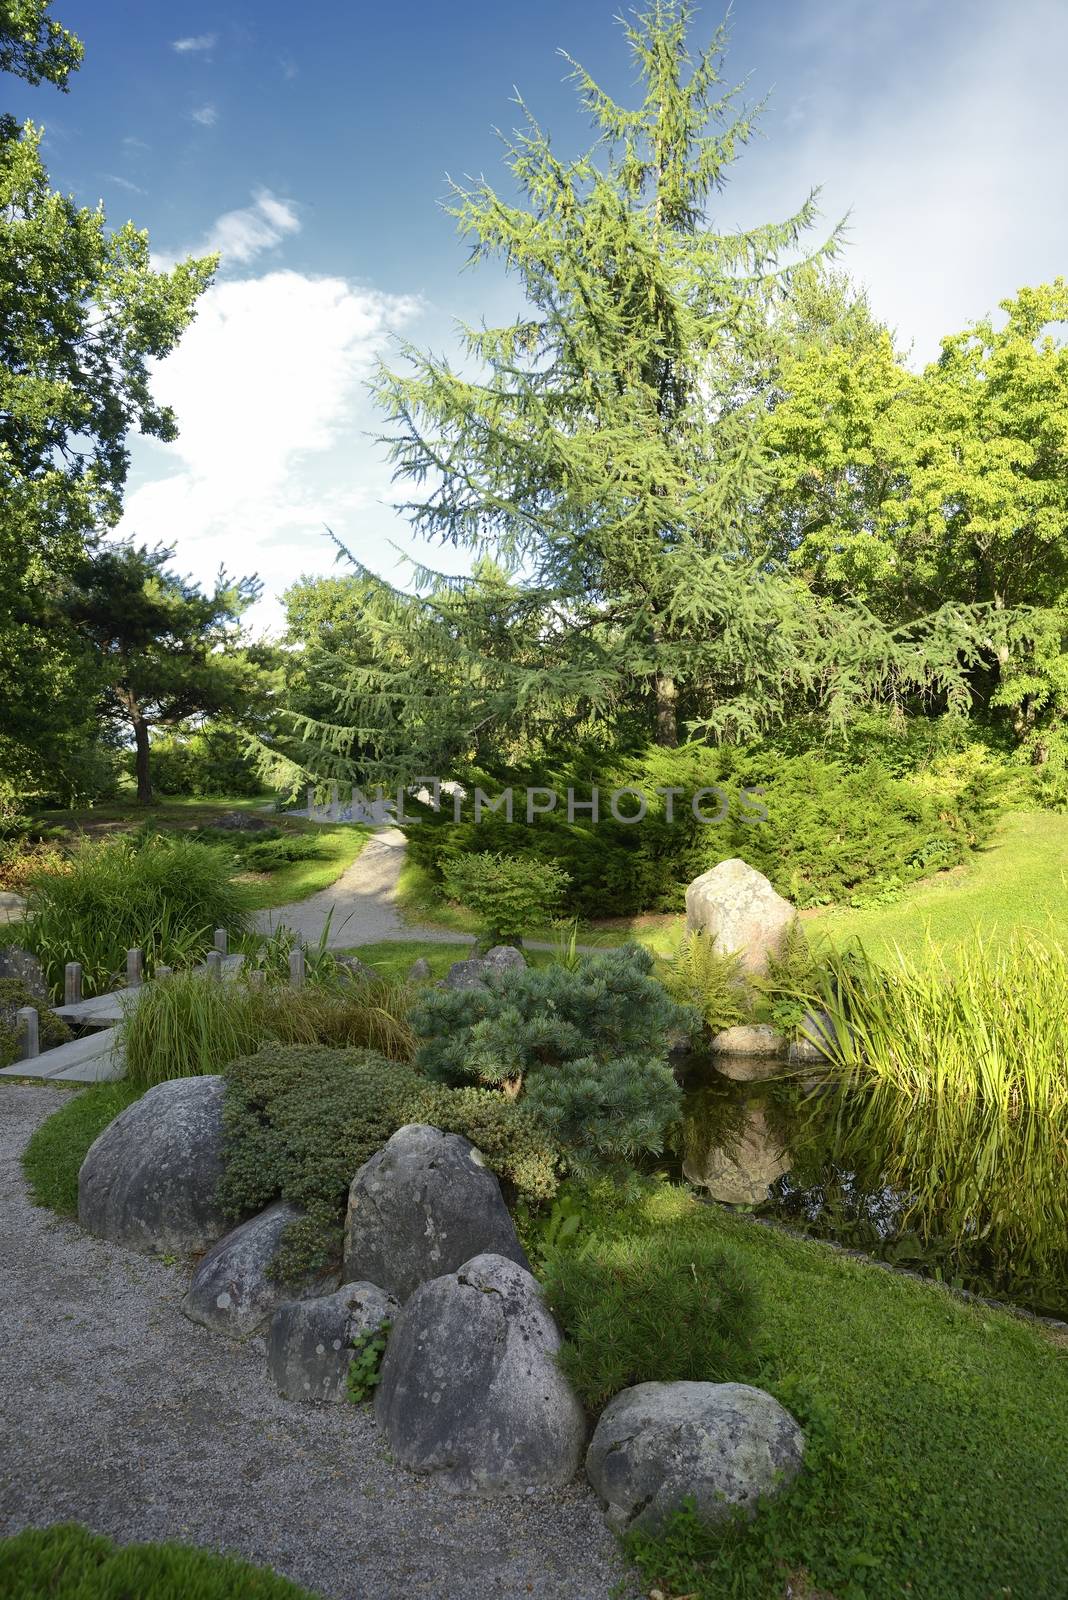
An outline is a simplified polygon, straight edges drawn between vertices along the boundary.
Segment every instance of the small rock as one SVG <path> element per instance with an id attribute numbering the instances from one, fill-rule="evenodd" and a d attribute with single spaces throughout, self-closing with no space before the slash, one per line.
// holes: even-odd
<path id="1" fill-rule="evenodd" d="M 742 970 L 749 975 L 763 974 L 767 970 L 768 958 L 781 952 L 784 939 L 795 918 L 795 909 L 774 890 L 767 878 L 737 857 L 720 863 L 691 882 L 686 891 L 686 932 L 702 931 L 710 937 L 720 952 L 740 954 Z"/>
<path id="2" fill-rule="evenodd" d="M 347 1377 L 353 1355 L 352 1342 L 362 1334 L 375 1332 L 386 1322 L 394 1321 L 400 1309 L 397 1301 L 374 1284 L 360 1282 L 346 1285 L 330 1295 L 284 1303 L 273 1315 L 267 1339 L 267 1372 L 286 1398 L 321 1403 L 345 1401 Z"/>
<path id="3" fill-rule="evenodd" d="M 260 1329 L 279 1305 L 289 1300 L 319 1295 L 336 1284 L 337 1274 L 317 1274 L 300 1284 L 279 1283 L 267 1275 L 285 1227 L 303 1216 L 301 1209 L 280 1200 L 222 1237 L 199 1263 L 181 1305 L 182 1312 L 194 1322 L 235 1338 L 245 1338 Z"/>
<path id="4" fill-rule="evenodd" d="M 49 993 L 42 965 L 36 956 L 20 947 L 0 945 L 0 979 L 11 979 L 19 981 L 39 1005 L 47 1005 L 49 998 Z"/>
<path id="5" fill-rule="evenodd" d="M 343 1282 L 366 1281 L 379 1284 L 403 1303 L 421 1283 L 456 1269 L 473 1256 L 489 1251 L 507 1257 L 525 1268 L 528 1264 L 495 1176 L 484 1164 L 481 1154 L 468 1139 L 415 1123 L 402 1128 L 357 1173 L 350 1188 L 345 1228 Z"/>
<path id="6" fill-rule="evenodd" d="M 352 955 L 335 958 L 335 965 L 341 972 L 346 974 L 353 980 L 362 984 L 378 982 L 379 973 L 370 965 L 361 961 L 358 957 Z"/>
<path id="7" fill-rule="evenodd" d="M 737 1056 L 770 1057 L 785 1054 L 785 1039 L 775 1028 L 767 1024 L 735 1025 L 722 1030 L 713 1037 L 710 1048 L 715 1053 Z"/>
<path id="8" fill-rule="evenodd" d="M 277 826 L 275 822 L 244 811 L 232 811 L 218 816 L 208 821 L 204 826 L 215 829 L 230 831 L 261 831 Z"/>
<path id="9" fill-rule="evenodd" d="M 798 1035 L 789 1048 L 789 1061 L 796 1063 L 833 1060 L 838 1053 L 835 1029 L 830 1017 L 826 1011 L 810 1011 L 805 1013 L 798 1026 Z"/>
<path id="10" fill-rule="evenodd" d="M 443 981 L 443 987 L 453 989 L 485 988 L 493 970 L 481 959 L 473 958 L 452 964 Z"/>
<path id="11" fill-rule="evenodd" d="M 79 1221 L 89 1232 L 139 1251 L 193 1252 L 205 1250 L 232 1226 L 215 1197 L 223 1171 L 223 1122 L 224 1079 L 219 1075 L 172 1079 L 156 1086 L 120 1113 L 92 1144 L 79 1171 Z"/>
<path id="12" fill-rule="evenodd" d="M 587 1430 L 582 1408 L 555 1361 L 561 1338 L 531 1273 L 500 1255 L 480 1254 L 456 1272 L 423 1284 L 408 1301 L 394 1326 L 384 1359 L 375 1402 L 376 1415 L 399 1462 L 414 1471 L 430 1473 L 447 1489 L 487 1494 L 520 1493 L 535 1486 L 562 1486 L 572 1479 L 580 1463 Z"/>
<path id="13" fill-rule="evenodd" d="M 429 980 L 432 976 L 432 969 L 429 961 L 425 956 L 416 960 L 409 969 L 406 980 L 413 983 Z"/>
<path id="14" fill-rule="evenodd" d="M 517 968 L 524 968 L 527 963 L 521 951 L 515 945 L 498 945 L 489 949 L 481 958 L 482 963 L 496 973 L 500 973 Z"/>
<path id="15" fill-rule="evenodd" d="M 587 1454 L 586 1465 L 591 1484 L 605 1505 L 609 1524 L 618 1529 L 655 1533 L 690 1498 L 703 1520 L 723 1523 L 737 1507 L 752 1512 L 760 1499 L 782 1490 L 797 1474 L 803 1457 L 804 1437 L 793 1417 L 768 1393 L 747 1385 L 733 1383 L 675 1382 L 640 1384 L 615 1396 L 601 1416 Z"/>

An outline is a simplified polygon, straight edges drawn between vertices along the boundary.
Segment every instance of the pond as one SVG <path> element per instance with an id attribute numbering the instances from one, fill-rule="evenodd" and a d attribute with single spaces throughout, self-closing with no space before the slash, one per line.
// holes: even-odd
<path id="1" fill-rule="evenodd" d="M 908 1100 L 895 1090 L 847 1088 L 829 1076 L 745 1058 L 693 1056 L 679 1063 L 685 1094 L 684 1124 L 675 1157 L 683 1176 L 711 1198 L 987 1296 L 1004 1299 L 1046 1315 L 1068 1317 L 1068 1129 L 1020 1111 L 1010 1116 L 971 1104 Z M 772 1075 L 745 1082 L 754 1071 Z"/>

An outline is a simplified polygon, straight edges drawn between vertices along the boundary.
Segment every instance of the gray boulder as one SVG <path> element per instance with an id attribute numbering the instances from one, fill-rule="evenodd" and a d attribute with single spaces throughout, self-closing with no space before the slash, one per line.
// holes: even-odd
<path id="1" fill-rule="evenodd" d="M 79 1172 L 79 1222 L 90 1232 L 142 1252 L 196 1252 L 205 1250 L 232 1225 L 215 1197 L 223 1171 L 223 1122 L 224 1079 L 218 1075 L 173 1079 L 156 1086 L 118 1115 L 91 1145 Z"/>
<path id="2" fill-rule="evenodd" d="M 345 1400 L 348 1370 L 353 1356 L 353 1341 L 362 1334 L 376 1332 L 385 1322 L 393 1322 L 401 1309 L 395 1299 L 371 1283 L 352 1283 L 329 1295 L 282 1304 L 272 1318 L 267 1338 L 267 1371 L 284 1397 L 323 1404 Z"/>
<path id="3" fill-rule="evenodd" d="M 408 982 L 415 982 L 426 981 L 432 977 L 432 970 L 429 960 L 422 956 L 414 962 L 408 971 L 407 978 Z"/>
<path id="4" fill-rule="evenodd" d="M 801 1465 L 805 1439 L 795 1420 L 772 1396 L 749 1385 L 677 1382 L 640 1384 L 617 1395 L 601 1415 L 587 1454 L 586 1465 L 591 1484 L 605 1505 L 609 1524 L 618 1529 L 654 1533 L 691 1497 L 701 1518 L 714 1523 L 725 1521 L 738 1507 L 752 1513 L 761 1498 L 773 1495 L 793 1480 Z"/>
<path id="5" fill-rule="evenodd" d="M 519 948 L 513 945 L 498 945 L 489 949 L 481 958 L 482 963 L 496 975 L 517 968 L 526 967 L 526 960 Z"/>
<path id="6" fill-rule="evenodd" d="M 521 1492 L 534 1486 L 560 1486 L 571 1480 L 580 1465 L 587 1431 L 582 1408 L 555 1361 L 561 1337 L 543 1302 L 539 1286 L 529 1272 L 498 1254 L 481 1254 L 457 1271 L 422 1285 L 403 1308 L 390 1336 L 375 1400 L 376 1416 L 398 1461 L 415 1472 L 431 1473 L 447 1489 L 488 1494 Z"/>
<path id="7" fill-rule="evenodd" d="M 479 958 L 472 958 L 452 964 L 442 983 L 445 988 L 454 989 L 486 988 L 493 969 Z"/>
<path id="8" fill-rule="evenodd" d="M 769 957 L 780 954 L 785 937 L 795 918 L 795 909 L 774 890 L 767 878 L 737 857 L 720 863 L 691 882 L 686 891 L 686 932 L 703 932 L 714 941 L 717 951 L 740 954 L 742 970 L 750 976 L 766 973 Z"/>
<path id="9" fill-rule="evenodd" d="M 338 969 L 353 981 L 362 984 L 377 982 L 380 975 L 375 969 L 355 956 L 345 956 L 334 959 Z"/>
<path id="10" fill-rule="evenodd" d="M 241 1339 L 257 1332 L 280 1305 L 292 1299 L 320 1295 L 337 1284 L 337 1274 L 316 1274 L 298 1283 L 279 1283 L 267 1275 L 285 1228 L 304 1214 L 300 1208 L 280 1200 L 223 1236 L 199 1262 L 180 1308 L 187 1317 L 217 1332 Z"/>
<path id="11" fill-rule="evenodd" d="M 403 1303 L 421 1283 L 457 1269 L 472 1257 L 488 1251 L 508 1258 L 525 1268 L 528 1264 L 494 1174 L 488 1170 L 479 1151 L 466 1138 L 414 1123 L 398 1130 L 356 1174 L 350 1188 L 345 1228 L 343 1282 L 366 1281 L 379 1284 Z"/>
<path id="12" fill-rule="evenodd" d="M 833 1060 L 838 1051 L 834 1026 L 826 1011 L 807 1011 L 798 1026 L 798 1035 L 789 1048 L 789 1058 L 792 1063 L 803 1063 Z"/>
<path id="13" fill-rule="evenodd" d="M 13 979 L 21 983 L 35 1000 L 44 1006 L 48 1003 L 49 993 L 42 965 L 36 956 L 18 946 L 0 946 L 0 979 Z"/>

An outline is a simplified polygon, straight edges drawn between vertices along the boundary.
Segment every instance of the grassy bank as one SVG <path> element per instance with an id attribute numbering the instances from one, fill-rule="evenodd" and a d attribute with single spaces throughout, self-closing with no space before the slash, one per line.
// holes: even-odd
<path id="1" fill-rule="evenodd" d="M 57 1092 L 57 1110 L 34 1131 L 23 1155 L 23 1167 L 34 1203 L 48 1208 L 62 1215 L 76 1216 L 78 1205 L 78 1172 L 90 1145 L 118 1114 L 144 1092 L 126 1081 L 98 1083 L 78 1093 Z"/>

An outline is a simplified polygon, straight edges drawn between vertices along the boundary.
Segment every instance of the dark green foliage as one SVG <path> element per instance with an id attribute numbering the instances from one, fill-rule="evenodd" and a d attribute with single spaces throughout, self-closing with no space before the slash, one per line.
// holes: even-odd
<path id="1" fill-rule="evenodd" d="M 283 865 L 296 861 L 318 859 L 324 855 L 323 847 L 314 836 L 298 835 L 261 838 L 248 843 L 240 852 L 242 863 L 249 870 L 260 872 L 270 872 Z"/>
<path id="2" fill-rule="evenodd" d="M 443 886 L 448 897 L 470 908 L 481 920 L 484 941 L 490 945 L 498 943 L 522 943 L 523 936 L 551 921 L 569 882 L 567 873 L 550 862 L 483 852 L 453 855 L 443 869 Z"/>
<path id="3" fill-rule="evenodd" d="M 347 1398 L 355 1405 L 371 1399 L 380 1380 L 382 1362 L 392 1324 L 387 1320 L 375 1330 L 360 1335 L 353 1342 L 354 1354 L 350 1363 L 346 1383 Z"/>
<path id="4" fill-rule="evenodd" d="M 205 796 L 254 796 L 262 790 L 262 783 L 250 758 L 244 754 L 240 737 L 232 728 L 214 724 L 191 734 L 165 733 L 157 737 L 152 746 L 152 775 L 154 788 L 160 795 Z M 131 756 L 127 765 L 132 774 L 134 766 Z"/>
<path id="5" fill-rule="evenodd" d="M 125 1081 L 98 1083 L 77 1094 L 69 1095 L 56 1111 L 34 1131 L 23 1154 L 22 1164 L 34 1203 L 66 1215 L 76 1215 L 78 1204 L 78 1173 L 90 1145 L 118 1114 L 141 1095 L 142 1089 Z"/>
<path id="6" fill-rule="evenodd" d="M 416 1121 L 468 1136 L 479 1146 L 490 1167 L 530 1198 L 545 1198 L 555 1189 L 557 1159 L 547 1134 L 529 1111 L 488 1090 L 453 1092 L 420 1076 L 412 1067 L 360 1050 L 268 1046 L 228 1067 L 225 1118 L 227 1144 L 226 1171 L 221 1192 L 225 1204 L 236 1218 L 262 1208 L 280 1196 L 305 1208 L 308 1216 L 287 1229 L 274 1267 L 282 1281 L 330 1264 L 340 1254 L 342 1221 L 350 1183 L 357 1170 L 400 1127 Z"/>
<path id="7" fill-rule="evenodd" d="M 652 959 L 641 947 L 630 946 L 602 955 L 582 958 L 572 970 L 558 965 L 509 969 L 494 980 L 492 988 L 467 990 L 426 989 L 415 1000 L 409 1020 L 421 1041 L 415 1063 L 431 1077 L 447 1083 L 502 1085 L 536 1111 L 564 1149 L 572 1170 L 586 1170 L 662 1148 L 665 1131 L 678 1117 L 682 1100 L 666 1059 L 672 1033 L 692 1027 L 693 1016 L 676 1005 L 651 975 Z"/>
<path id="8" fill-rule="evenodd" d="M 741 1253 L 701 1228 L 680 1227 L 655 1238 L 637 1236 L 608 1240 L 594 1237 L 575 1251 L 559 1250 L 550 1259 L 545 1275 L 548 1303 L 566 1336 L 559 1361 L 589 1411 L 596 1415 L 618 1391 L 639 1383 L 681 1381 L 727 1382 L 742 1379 L 755 1368 L 760 1306 Z"/>
<path id="9" fill-rule="evenodd" d="M 721 952 L 709 936 L 700 930 L 685 936 L 677 954 L 668 965 L 662 980 L 669 994 L 679 1003 L 692 1008 L 699 1014 L 708 1033 L 712 1034 L 745 1021 L 750 1005 L 750 995 L 741 971 L 741 955 L 736 952 Z"/>
<path id="10" fill-rule="evenodd" d="M 81 961 L 89 993 L 105 992 L 124 974 L 127 949 L 142 948 L 148 975 L 157 964 L 178 965 L 201 958 L 218 926 L 239 935 L 247 923 L 243 892 L 233 880 L 231 859 L 224 850 L 210 850 L 181 838 L 119 836 L 82 844 L 71 858 L 69 871 L 40 873 L 32 879 L 28 894 L 28 942 L 43 964 L 52 988 L 60 986 L 66 961 Z"/>
<path id="11" fill-rule="evenodd" d="M 0 1542 L 0 1591 L 7 1600 L 314 1600 L 314 1596 L 272 1572 L 229 1557 L 175 1543 L 119 1545 L 76 1524 L 61 1524 L 43 1529 L 31 1528 Z"/>
<path id="12" fill-rule="evenodd" d="M 17 1057 L 19 1043 L 16 1016 L 18 1010 L 25 1007 L 34 1007 L 39 1013 L 39 1042 L 42 1052 L 67 1041 L 72 1037 L 70 1031 L 61 1019 L 52 1014 L 22 981 L 15 978 L 0 979 L 0 1067 L 13 1063 Z"/>
<path id="13" fill-rule="evenodd" d="M 681 910 L 686 884 L 724 858 L 738 855 L 766 874 L 780 892 L 800 906 L 874 898 L 927 873 L 955 865 L 987 837 L 998 809 L 999 769 L 979 746 L 935 759 L 930 765 L 894 778 L 873 758 L 856 765 L 815 752 L 789 755 L 770 745 L 748 748 L 689 745 L 673 751 L 653 747 L 630 755 L 590 752 L 566 764 L 547 764 L 534 771 L 462 771 L 463 784 L 494 794 L 509 786 L 543 785 L 588 801 L 594 786 L 600 790 L 600 815 L 596 824 L 582 811 L 569 824 L 565 804 L 527 824 L 517 806 L 513 823 L 485 811 L 476 825 L 469 806 L 458 826 L 450 814 L 426 812 L 409 834 L 411 856 L 439 883 L 450 862 L 465 852 L 507 849 L 559 864 L 570 876 L 567 910 L 589 918 Z M 648 798 L 648 812 L 640 822 L 621 824 L 609 814 L 609 792 L 630 786 Z M 718 785 L 723 797 L 708 792 L 698 802 L 707 822 L 694 815 L 693 796 Z M 677 788 L 668 817 L 668 800 L 656 790 Z M 620 807 L 636 810 L 636 801 L 624 799 Z"/>

